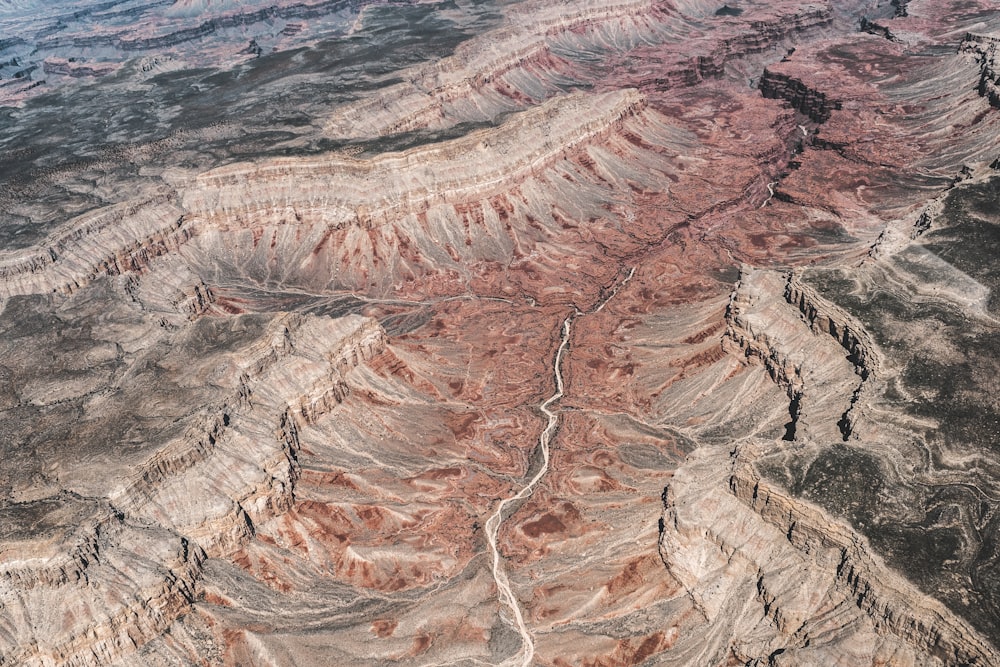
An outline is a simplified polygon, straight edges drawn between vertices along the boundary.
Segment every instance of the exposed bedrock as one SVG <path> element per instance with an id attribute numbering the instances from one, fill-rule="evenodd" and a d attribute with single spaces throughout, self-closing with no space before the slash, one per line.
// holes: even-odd
<path id="1" fill-rule="evenodd" d="M 980 95 L 986 98 L 993 107 L 1000 107 L 1000 67 L 997 62 L 997 49 L 1000 42 L 1000 37 L 970 33 L 965 36 L 960 48 L 963 53 L 971 54 L 975 59 L 979 67 L 979 78 L 978 91 Z"/>
<path id="2" fill-rule="evenodd" d="M 361 160 L 330 153 L 317 158 L 280 158 L 219 168 L 191 178 L 176 177 L 180 195 L 105 208 L 74 218 L 39 245 L 0 255 L 1 295 L 71 292 L 98 276 L 145 271 L 157 257 L 179 250 L 196 272 L 186 286 L 178 284 L 192 313 L 203 308 L 209 289 L 203 281 L 225 278 L 214 274 L 220 259 L 260 280 L 278 277 L 319 288 L 331 284 L 358 289 L 386 289 L 402 276 L 418 275 L 428 270 L 466 272 L 463 260 L 509 261 L 565 229 L 568 220 L 604 215 L 615 185 L 653 190 L 667 165 L 662 155 L 684 150 L 693 137 L 645 107 L 644 98 L 632 89 L 596 96 L 567 95 L 512 117 L 498 129 L 481 131 L 451 141 Z M 572 183 L 590 183 L 591 192 L 573 202 L 563 198 Z M 170 260 L 175 268 L 166 274 L 191 273 Z M 641 134 L 649 144 L 634 145 Z M 526 217 L 532 224 L 512 224 Z"/>
<path id="3" fill-rule="evenodd" d="M 367 160 L 354 160 L 331 155 L 320 158 L 277 159 L 257 164 L 240 164 L 199 174 L 183 195 L 184 207 L 194 215 L 209 219 L 221 228 L 267 224 L 267 216 L 293 215 L 296 221 L 320 223 L 332 230 L 350 225 L 368 230 L 444 203 L 455 204 L 487 197 L 544 169 L 568 152 L 615 130 L 622 122 L 642 112 L 645 101 L 636 91 L 623 91 L 594 97 L 578 94 L 554 99 L 549 103 L 513 117 L 497 131 L 481 131 L 460 139 Z M 327 187 L 336 178 L 336 191 Z"/>
<path id="4" fill-rule="evenodd" d="M 48 58 L 43 62 L 42 69 L 47 74 L 60 74 L 74 78 L 93 77 L 97 77 L 106 75 L 114 71 L 118 66 L 113 63 L 78 63 L 66 59 Z"/>
<path id="5" fill-rule="evenodd" d="M 993 641 L 996 636 L 996 546 L 990 537 L 996 518 L 994 471 L 998 469 L 993 450 L 996 403 L 991 392 L 979 389 L 995 364 L 990 358 L 996 337 L 990 295 L 998 280 L 987 257 L 997 243 L 995 210 L 990 202 L 997 186 L 990 174 L 978 170 L 924 207 L 933 222 L 917 236 L 890 247 L 858 267 L 793 271 L 784 286 L 784 297 L 807 328 L 837 344 L 861 381 L 852 393 L 830 380 L 819 384 L 823 402 L 848 405 L 839 424 L 848 445 L 831 445 L 833 439 L 810 424 L 808 367 L 822 368 L 822 356 L 810 355 L 802 363 L 792 356 L 797 346 L 794 330 L 769 303 L 765 295 L 778 293 L 778 280 L 743 279 L 734 299 L 736 317 L 730 316 L 732 339 L 763 361 L 779 384 L 795 387 L 801 379 L 804 429 L 797 429 L 795 444 L 763 449 L 758 468 L 788 496 L 815 503 L 857 529 L 885 562 Z"/>
<path id="6" fill-rule="evenodd" d="M 152 322 L 147 350 L 119 351 L 120 368 L 112 373 L 109 386 L 84 387 L 82 396 L 62 395 L 61 403 L 81 412 L 77 449 L 50 454 L 74 470 L 57 485 L 63 489 L 53 496 L 44 495 L 52 485 L 39 461 L 25 460 L 26 452 L 8 451 L 37 482 L 29 486 L 14 481 L 14 496 L 0 506 L 0 574 L 5 582 L 0 620 L 0 660 L 9 665 L 105 665 L 164 632 L 199 596 L 202 567 L 207 557 L 228 556 L 253 534 L 255 525 L 291 508 L 294 486 L 299 476 L 299 430 L 335 408 L 349 395 L 348 374 L 387 349 L 385 333 L 375 321 L 360 317 L 330 319 L 296 314 L 215 324 L 205 319 L 172 335 Z M 156 407 L 114 404 L 114 396 L 128 391 L 136 375 Z M 18 368 L 18 356 L 7 358 L 23 400 L 32 394 L 32 369 Z M 95 336 L 121 335 L 128 309 L 109 312 Z M 212 378 L 211 387 L 187 387 L 185 366 L 194 363 L 199 377 Z M 110 279 L 105 279 L 67 299 L 91 299 Z M 189 352 L 202 346 L 202 355 L 187 364 L 170 347 Z M 137 421 L 147 432 L 140 445 L 129 443 Z M 118 458 L 110 458 L 104 442 L 120 439 Z M 31 435 L 45 451 L 47 434 L 42 429 Z M 22 306 L 16 298 L 6 305 L 6 318 Z M 21 327 L 39 326 L 22 314 Z M 24 437 L 8 424 L 8 437 Z M 76 345 L 96 345 L 84 337 Z"/>
<path id="7" fill-rule="evenodd" d="M 995 526 L 998 464 L 995 455 L 996 394 L 987 388 L 995 374 L 995 307 L 992 297 L 998 283 L 992 256 L 997 243 L 997 220 L 994 206 L 995 178 L 981 173 L 957 185 L 928 206 L 934 222 L 918 236 L 855 269 L 809 270 L 798 277 L 851 316 L 877 341 L 881 355 L 877 380 L 862 402 L 858 445 L 873 456 L 871 469 L 879 472 L 841 475 L 839 482 L 829 474 L 850 459 L 839 454 L 813 464 L 813 473 L 773 473 L 791 488 L 806 489 L 812 500 L 851 518 L 888 562 L 995 640 L 997 636 L 996 595 L 997 550 L 992 536 Z M 866 500 L 857 483 L 862 480 L 868 485 L 894 489 L 892 499 L 881 493 Z M 854 508 L 847 507 L 838 498 L 853 498 Z M 896 498 L 906 498 L 904 505 L 895 507 Z"/>
<path id="8" fill-rule="evenodd" d="M 217 270 L 220 253 L 232 268 L 259 282 L 284 281 L 314 290 L 348 289 L 383 295 L 408 283 L 411 290 L 451 291 L 476 278 L 474 268 L 526 261 L 541 247 L 549 257 L 574 254 L 556 239 L 576 236 L 572 231 L 584 220 L 619 229 L 614 211 L 634 199 L 657 195 L 665 178 L 679 170 L 673 158 L 694 144 L 695 137 L 645 105 L 644 98 L 632 89 L 599 95 L 574 94 L 555 98 L 545 104 L 512 116 L 497 129 L 481 130 L 454 140 L 362 160 L 330 155 L 321 158 L 281 159 L 224 168 L 203 174 L 184 189 L 183 202 L 193 220 L 208 230 L 187 244 L 182 253 L 205 276 Z M 629 224 L 620 231 L 627 235 L 648 234 L 647 228 Z M 760 176 L 749 172 L 742 188 L 750 189 Z M 435 274 L 444 280 L 425 282 Z"/>
<path id="9" fill-rule="evenodd" d="M 875 20 L 863 16 L 860 22 L 860 31 L 878 36 L 890 41 L 901 41 L 892 31 L 889 27 Z"/>
<path id="10" fill-rule="evenodd" d="M 290 509 L 294 486 L 298 473 L 298 429 L 338 406 L 350 392 L 345 376 L 352 368 L 385 350 L 385 334 L 374 321 L 358 317 L 327 321 L 296 316 L 278 321 L 275 332 L 264 337 L 254 354 L 246 355 L 236 394 L 208 415 L 208 419 L 174 441 L 164 443 L 156 454 L 131 472 L 132 481 L 108 494 L 113 504 L 128 516 L 141 517 L 168 527 L 196 541 L 211 557 L 230 553 L 253 532 L 253 525 Z M 238 464 L 232 458 L 237 453 L 252 460 Z M 267 428 L 275 435 L 266 438 Z"/>
<path id="11" fill-rule="evenodd" d="M 991 13 L 971 2 L 913 0 L 909 16 L 890 19 L 891 4 L 872 11 L 902 42 L 856 32 L 863 3 L 729 2 L 393 3 L 337 16 L 356 23 L 350 35 L 284 54 L 263 41 L 225 52 L 232 69 L 195 71 L 178 59 L 149 59 L 63 99 L 73 123 L 30 105 L 2 116 L 5 184 L 0 295 L 0 660 L 10 664 L 512 665 L 529 642 L 538 666 L 885 665 L 997 664 L 996 639 L 1000 563 L 997 452 L 996 207 L 1000 185 L 988 183 L 1000 117 L 977 89 L 985 42 L 956 51 L 962 33 L 990 33 Z M 483 530 L 499 504 L 531 482 L 533 492 L 494 522 L 498 568 Z M 543 404 L 554 416 L 549 465 L 538 483 Z M 175 38 L 202 18 L 156 34 L 106 30 L 93 37 Z M 255 12 L 244 3 L 192 2 L 176 10 Z M 317 28 L 273 16 L 274 31 L 295 36 Z M 132 100 L 157 100 L 147 125 Z"/>
<path id="12" fill-rule="evenodd" d="M 728 308 L 725 345 L 750 360 L 763 364 L 772 380 L 788 392 L 790 420 L 786 427 L 785 440 L 813 439 L 821 441 L 850 436 L 853 420 L 852 409 L 873 369 L 874 346 L 862 347 L 852 334 L 860 328 L 847 324 L 849 318 L 837 316 L 834 309 L 823 308 L 818 298 L 806 295 L 795 279 L 778 272 L 744 267 Z"/>
<path id="13" fill-rule="evenodd" d="M 231 60 L 246 61 L 247 57 L 265 54 L 258 40 L 267 46 L 267 52 L 304 46 L 320 37 L 343 34 L 366 3 L 358 0 L 326 0 L 311 2 L 253 0 L 249 3 L 215 2 L 164 2 L 127 6 L 119 3 L 77 1 L 49 7 L 21 3 L 8 9 L 5 30 L 18 36 L 0 41 L 0 50 L 16 54 L 12 61 L 25 64 L 18 77 L 0 70 L 0 99 L 7 104 L 20 104 L 41 93 L 69 88 L 77 78 L 93 79 L 118 71 L 127 79 L 151 62 L 177 60 L 197 61 L 200 66 L 214 67 Z M 32 70 L 42 69 L 48 78 L 32 77 Z M 133 60 L 136 55 L 151 54 L 139 65 Z"/>
<path id="14" fill-rule="evenodd" d="M 822 123 L 827 121 L 833 111 L 842 108 L 841 104 L 838 100 L 831 99 L 824 93 L 809 87 L 807 83 L 780 72 L 776 72 L 770 69 L 765 69 L 758 85 L 762 95 L 766 98 L 783 100 L 815 122 Z"/>
<path id="15" fill-rule="evenodd" d="M 324 129 L 329 136 L 344 140 L 369 138 L 430 128 L 436 129 L 470 121 L 493 121 L 505 112 L 537 104 L 572 87 L 619 88 L 623 85 L 635 86 L 644 92 L 692 86 L 703 80 L 724 77 L 730 64 L 743 66 L 759 57 L 776 59 L 783 45 L 832 29 L 835 19 L 829 6 L 749 8 L 740 29 L 727 22 L 706 23 L 703 3 L 670 5 L 641 0 L 607 4 L 579 3 L 571 12 L 542 9 L 533 14 L 514 14 L 506 26 L 461 45 L 453 55 L 433 65 L 424 65 L 405 71 L 405 82 L 384 88 L 357 102 L 337 109 Z M 638 60 L 646 63 L 642 73 L 633 73 L 630 66 Z M 680 38 L 691 38 L 687 48 L 677 48 Z M 603 53 L 604 63 L 594 62 L 594 53 Z"/>
<path id="16" fill-rule="evenodd" d="M 178 616 L 188 611 L 200 588 L 198 583 L 205 558 L 203 551 L 183 538 L 157 527 L 136 525 L 114 513 L 96 524 L 87 521 L 80 529 L 80 533 L 91 533 L 75 546 L 68 561 L 58 557 L 50 559 L 33 557 L 30 546 L 13 543 L 1 557 L 9 560 L 11 550 L 26 549 L 26 560 L 0 565 L 0 574 L 4 581 L 0 664 L 40 666 L 53 664 L 75 666 L 107 664 L 163 633 Z M 24 509 L 27 513 L 39 509 L 28 505 Z"/>
<path id="17" fill-rule="evenodd" d="M 831 8 L 827 5 L 797 10 L 793 13 L 750 22 L 749 30 L 738 36 L 727 37 L 721 40 L 710 55 L 699 56 L 695 62 L 694 71 L 699 79 L 723 76 L 727 63 L 770 51 L 785 42 L 832 25 L 834 20 Z"/>
<path id="18" fill-rule="evenodd" d="M 95 211 L 73 219 L 51 235 L 40 245 L 20 250 L 0 252 L 0 297 L 53 292 L 68 293 L 86 284 L 99 275 L 113 275 L 142 269 L 154 258 L 175 250 L 192 235 L 185 223 L 183 213 L 167 195 L 161 198 L 119 205 Z"/>
<path id="19" fill-rule="evenodd" d="M 590 1 L 514 12 L 505 26 L 460 45 L 454 54 L 439 61 L 405 70 L 405 82 L 380 89 L 371 96 L 338 108 L 325 126 L 327 135 L 345 139 L 372 137 L 444 126 L 463 121 L 492 120 L 501 113 L 539 103 L 561 92 L 573 76 L 571 63 L 566 60 L 576 50 L 616 50 L 649 39 L 655 23 L 665 10 L 652 0 L 627 0 L 610 3 Z M 564 48 L 554 48 L 563 37 L 570 41 Z"/>
<path id="20" fill-rule="evenodd" d="M 682 584 L 704 618 L 706 640 L 698 664 L 796 665 L 835 664 L 985 665 L 995 664 L 993 648 L 967 624 L 883 564 L 862 536 L 816 507 L 773 488 L 755 471 L 754 460 L 764 443 L 742 443 L 734 446 L 729 457 L 715 448 L 699 449 L 676 471 L 664 494 L 664 513 L 661 525 L 660 552 L 668 571 Z"/>
<path id="21" fill-rule="evenodd" d="M 861 381 L 852 394 L 850 404 L 838 424 L 845 440 L 850 439 L 854 433 L 861 410 L 876 381 L 881 361 L 881 356 L 871 335 L 857 320 L 842 309 L 825 299 L 802 281 L 796 272 L 790 272 L 785 290 L 785 296 L 788 302 L 798 308 L 814 331 L 829 334 L 848 353 L 847 357 Z"/>
<path id="22" fill-rule="evenodd" d="M 349 8 L 356 10 L 364 3 L 357 0 L 328 0 L 323 2 L 307 3 L 297 3 L 284 6 L 277 4 L 253 11 L 223 13 L 193 27 L 149 37 L 130 37 L 128 32 L 113 34 L 51 38 L 37 42 L 36 49 L 43 50 L 71 46 L 75 48 L 110 46 L 122 51 L 138 51 L 163 49 L 210 36 L 219 31 L 231 28 L 241 28 L 276 19 L 313 19 Z M 139 8 L 134 8 L 127 13 L 140 16 L 143 12 Z"/>

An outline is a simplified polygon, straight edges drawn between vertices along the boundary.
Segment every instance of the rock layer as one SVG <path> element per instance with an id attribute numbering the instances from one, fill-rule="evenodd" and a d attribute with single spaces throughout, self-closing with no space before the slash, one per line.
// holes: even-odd
<path id="1" fill-rule="evenodd" d="M 72 16 L 40 15 L 33 34 L 0 42 L 0 94 L 24 104 L 1 115 L 0 312 L 0 658 L 8 664 L 198 664 L 879 665 L 997 664 L 998 618 L 994 370 L 996 146 L 1000 117 L 990 98 L 991 38 L 1000 24 L 993 8 L 975 3 L 623 2 L 528 2 L 505 3 L 294 4 L 174 3 L 171 7 L 75 6 Z M 35 98 L 36 50 L 64 85 Z M 75 84 L 104 65 L 121 64 L 90 87 Z M 26 14 L 21 3 L 0 10 L 3 21 Z M 115 50 L 144 53 L 123 65 Z"/>
<path id="2" fill-rule="evenodd" d="M 700 658 L 711 665 L 724 661 L 727 653 L 742 663 L 767 654 L 771 664 L 857 663 L 889 659 L 899 664 L 946 665 L 992 664 L 992 646 L 967 625 L 954 618 L 939 602 L 925 596 L 879 561 L 863 538 L 827 515 L 770 487 L 753 467 L 755 445 L 744 442 L 734 448 L 728 463 L 719 451 L 701 450 L 678 469 L 664 494 L 664 516 L 659 549 L 669 572 L 682 583 L 707 625 L 707 641 Z M 745 610 L 748 605 L 760 609 L 757 619 Z M 827 643 L 832 635 L 842 641 Z"/>

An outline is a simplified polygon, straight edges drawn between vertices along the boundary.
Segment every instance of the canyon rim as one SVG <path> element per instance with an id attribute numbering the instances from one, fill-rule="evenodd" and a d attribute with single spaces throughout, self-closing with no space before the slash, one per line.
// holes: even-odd
<path id="1" fill-rule="evenodd" d="M 1000 666 L 1000 7 L 984 0 L 491 0 L 162 0 L 0 0 L 0 665 L 127 665 L 882 666 Z"/>

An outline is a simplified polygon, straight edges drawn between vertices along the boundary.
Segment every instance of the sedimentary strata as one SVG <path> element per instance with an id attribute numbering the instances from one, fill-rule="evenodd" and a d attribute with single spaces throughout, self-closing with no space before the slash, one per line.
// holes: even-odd
<path id="1" fill-rule="evenodd" d="M 558 55 L 555 47 L 561 37 L 597 41 L 604 29 L 629 42 L 641 41 L 662 10 L 649 0 L 630 0 L 616 3 L 579 3 L 542 7 L 516 13 L 510 24 L 489 35 L 460 45 L 454 54 L 440 61 L 421 66 L 407 73 L 407 81 L 387 87 L 371 98 L 338 109 L 324 128 L 328 135 L 345 139 L 392 134 L 474 120 L 493 119 L 503 112 L 542 102 L 559 91 L 559 79 L 570 75 L 571 66 Z"/>
<path id="2" fill-rule="evenodd" d="M 169 196 L 117 206 L 89 213 L 72 220 L 61 230 L 50 236 L 43 245 L 3 253 L 0 257 L 0 276 L 3 280 L 2 297 L 53 292 L 70 292 L 88 283 L 97 275 L 113 275 L 141 269 L 153 258 L 174 250 L 191 235 L 186 228 L 182 210 L 173 205 Z"/>
<path id="3" fill-rule="evenodd" d="M 636 665 L 997 664 L 1000 627 L 996 436 L 996 144 L 1000 123 L 990 89 L 994 8 L 974 3 L 622 2 L 542 3 L 392 3 L 81 5 L 60 18 L 11 5 L 0 21 L 35 17 L 29 35 L 0 41 L 0 98 L 22 105 L 0 115 L 0 200 L 0 617 L 0 657 L 10 665 L 361 664 Z"/>
<path id="4" fill-rule="evenodd" d="M 822 92 L 811 89 L 801 81 L 788 75 L 765 69 L 759 83 L 759 88 L 764 97 L 783 100 L 787 102 L 794 108 L 807 116 L 816 123 L 823 123 L 827 121 L 833 111 L 841 108 L 841 102 L 830 99 Z"/>
<path id="5" fill-rule="evenodd" d="M 987 35 L 979 35 L 970 33 L 965 36 L 960 49 L 965 53 L 971 54 L 975 58 L 980 70 L 978 90 L 979 94 L 988 99 L 991 105 L 995 107 L 1000 107 L 1000 86 L 998 82 L 1000 75 L 997 71 L 996 64 L 997 45 L 1000 39 L 996 37 Z"/>
<path id="6" fill-rule="evenodd" d="M 702 615 L 707 639 L 699 658 L 708 664 L 719 664 L 728 657 L 748 664 L 766 659 L 772 664 L 806 664 L 815 661 L 845 661 L 892 660 L 907 664 L 936 665 L 993 664 L 993 647 L 970 627 L 883 564 L 863 537 L 824 513 L 771 487 L 753 467 L 760 444 L 742 443 L 734 447 L 727 460 L 725 452 L 701 450 L 676 471 L 664 494 L 664 512 L 660 544 L 661 555 L 671 575 L 680 581 Z M 758 615 L 746 613 L 746 606 L 756 607 Z"/>
<path id="7" fill-rule="evenodd" d="M 831 12 L 822 6 L 787 12 L 780 8 L 748 16 L 750 31 L 707 30 L 703 21 L 706 8 L 699 3 L 662 4 L 645 0 L 632 0 L 628 2 L 541 6 L 514 13 L 508 25 L 461 45 L 450 58 L 405 72 L 407 81 L 385 88 L 369 98 L 338 109 L 325 126 L 326 135 L 343 140 L 371 137 L 446 127 L 462 122 L 493 121 L 503 113 L 542 102 L 571 86 L 600 86 L 605 78 L 619 73 L 588 62 L 583 69 L 573 55 L 586 61 L 588 52 L 602 51 L 611 63 L 637 50 L 657 66 L 655 74 L 649 71 L 627 83 L 644 90 L 692 86 L 703 80 L 722 77 L 728 64 L 771 52 L 800 35 L 829 29 L 835 21 Z M 677 40 L 689 37 L 689 48 L 673 50 Z"/>
<path id="8" fill-rule="evenodd" d="M 453 141 L 368 160 L 339 159 L 333 155 L 318 159 L 283 159 L 255 165 L 237 165 L 200 174 L 184 195 L 184 206 L 195 215 L 209 218 L 218 227 L 267 225 L 268 214 L 289 212 L 299 222 L 324 225 L 328 229 L 338 229 L 351 225 L 368 230 L 413 214 L 424 213 L 437 204 L 460 204 L 490 197 L 546 169 L 559 158 L 621 126 L 623 122 L 641 112 L 645 102 L 637 92 L 628 90 L 599 96 L 566 95 L 514 117 L 495 131 L 481 131 Z M 335 185 L 335 191 L 323 186 Z"/>
<path id="9" fill-rule="evenodd" d="M 163 442 L 147 441 L 143 445 L 153 455 L 123 460 L 112 467 L 115 479 L 98 494 L 85 478 L 63 482 L 79 490 L 8 504 L 3 511 L 4 542 L 2 571 L 5 583 L 3 660 L 12 664 L 89 664 L 112 661 L 164 632 L 198 597 L 205 558 L 227 555 L 254 534 L 254 525 L 290 508 L 299 471 L 297 430 L 337 406 L 349 391 L 345 376 L 355 367 L 385 350 L 385 335 L 375 322 L 361 318 L 332 321 L 294 315 L 274 318 L 252 344 L 226 352 L 222 359 L 202 359 L 222 396 L 183 419 L 184 428 Z M 100 394 L 123 390 L 100 387 L 89 403 L 101 402 Z M 169 354 L 158 362 L 170 369 Z M 165 433 L 179 431 L 174 424 Z"/>
<path id="10" fill-rule="evenodd" d="M 243 3 L 221 2 L 173 2 L 142 6 L 119 2 L 97 3 L 82 1 L 51 7 L 21 2 L 11 3 L 0 17 L 0 21 L 10 37 L 0 41 L 0 97 L 4 103 L 20 104 L 42 93 L 51 92 L 67 85 L 67 79 L 97 79 L 119 70 L 130 76 L 131 62 L 137 54 L 153 54 L 151 60 L 168 52 L 210 67 L 218 61 L 245 60 L 263 53 L 262 43 L 271 48 L 289 47 L 332 34 L 343 34 L 351 25 L 343 16 L 358 12 L 364 4 L 347 0 L 328 0 L 319 2 L 259 2 Z"/>

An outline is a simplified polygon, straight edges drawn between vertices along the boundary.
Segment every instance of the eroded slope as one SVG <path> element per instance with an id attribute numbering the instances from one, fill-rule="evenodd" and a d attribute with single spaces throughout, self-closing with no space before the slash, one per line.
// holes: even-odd
<path id="1" fill-rule="evenodd" d="M 279 51 L 227 70 L 159 72 L 147 84 L 167 99 L 163 110 L 70 134 L 35 100 L 6 118 L 23 147 L 7 164 L 0 288 L 0 418 L 3 422 L 0 656 L 9 664 L 508 664 L 513 665 L 996 664 L 991 377 L 993 149 L 1000 119 L 990 92 L 995 12 L 987 6 L 910 3 L 601 2 L 373 7 L 361 12 L 350 35 L 299 51 Z M 105 88 L 66 89 L 61 99 L 127 106 L 136 82 L 127 78 Z"/>

